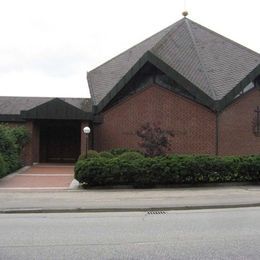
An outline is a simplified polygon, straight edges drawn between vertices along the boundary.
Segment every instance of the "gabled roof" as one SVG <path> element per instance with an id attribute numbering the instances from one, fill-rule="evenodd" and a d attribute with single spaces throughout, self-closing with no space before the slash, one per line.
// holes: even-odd
<path id="1" fill-rule="evenodd" d="M 16 115 L 20 114 L 21 111 L 24 111 L 29 110 L 38 106 L 54 99 L 56 98 L 48 97 L 17 97 L 1 96 L 0 99 L 0 114 L 12 115 Z M 79 109 L 85 112 L 91 112 L 92 106 L 91 99 L 83 98 L 60 98 L 58 99 L 62 100 L 67 103 L 74 106 Z"/>
<path id="2" fill-rule="evenodd" d="M 118 82 L 130 69 L 141 57 L 166 35 L 171 29 L 176 27 L 178 23 L 170 26 L 147 39 L 128 50 L 124 52 L 88 73 L 88 82 L 90 90 L 91 97 L 94 105 L 97 105 L 107 94 Z"/>
<path id="3" fill-rule="evenodd" d="M 188 85 L 205 94 L 208 98 L 209 102 L 221 100 L 231 92 L 234 95 L 260 74 L 260 55 L 190 20 L 184 17 L 183 19 L 165 29 L 142 42 L 88 73 L 88 81 L 92 99 L 95 106 L 102 104 L 101 109 L 107 104 L 109 99 L 113 98 L 116 94 L 130 78 L 129 75 L 133 76 L 137 69 L 141 67 L 147 61 L 151 62 L 163 72 L 175 80 L 182 79 L 179 83 Z M 236 91 L 232 92 L 235 88 Z"/>
<path id="4" fill-rule="evenodd" d="M 47 102 L 26 111 L 21 111 L 21 117 L 24 119 L 64 119 L 81 120 L 85 120 L 90 118 L 92 114 L 91 113 L 87 113 L 80 109 L 58 98 L 54 98 Z"/>

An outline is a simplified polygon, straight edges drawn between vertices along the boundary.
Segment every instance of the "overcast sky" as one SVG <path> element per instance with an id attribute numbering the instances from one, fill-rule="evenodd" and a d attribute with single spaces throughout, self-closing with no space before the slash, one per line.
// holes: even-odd
<path id="1" fill-rule="evenodd" d="M 188 18 L 248 47 L 260 54 L 260 36 L 259 32 L 260 18 L 260 0 L 219 0 L 215 1 L 203 0 L 120 0 L 0 0 L 0 95 L 7 96 L 27 96 L 88 97 L 89 95 L 86 78 L 86 73 L 104 62 L 148 37 L 181 19 L 185 3 L 189 14 Z"/>

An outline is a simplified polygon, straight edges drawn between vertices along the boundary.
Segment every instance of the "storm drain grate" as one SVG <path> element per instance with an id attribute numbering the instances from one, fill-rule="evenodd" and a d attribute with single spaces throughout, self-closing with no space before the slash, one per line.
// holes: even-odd
<path id="1" fill-rule="evenodd" d="M 150 215 L 163 215 L 167 213 L 164 211 L 148 211 L 147 214 Z"/>

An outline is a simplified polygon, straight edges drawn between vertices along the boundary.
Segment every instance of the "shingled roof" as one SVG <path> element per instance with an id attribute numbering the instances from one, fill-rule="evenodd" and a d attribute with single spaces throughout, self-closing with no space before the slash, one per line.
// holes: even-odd
<path id="1" fill-rule="evenodd" d="M 13 97 L 3 96 L 1 97 L 0 98 L 0 114 L 11 115 L 19 115 L 21 111 L 25 111 L 30 110 L 36 107 L 52 100 L 56 98 L 48 97 Z M 91 99 L 83 98 L 58 98 L 69 104 L 85 112 L 91 112 L 92 108 L 92 106 Z"/>
<path id="2" fill-rule="evenodd" d="M 112 98 L 115 92 L 111 92 L 121 80 L 126 84 L 125 75 L 130 72 L 137 63 L 144 64 L 140 61 L 145 57 L 149 62 L 149 54 L 156 60 L 164 64 L 168 68 L 166 74 L 170 71 L 175 72 L 171 75 L 176 75 L 176 73 L 181 77 L 186 79 L 193 86 L 204 93 L 210 100 L 217 101 L 223 99 L 228 93 L 239 85 L 247 86 L 260 72 L 260 56 L 259 54 L 200 25 L 186 18 L 184 18 L 179 21 L 142 42 L 124 52 L 88 73 L 88 81 L 93 104 L 98 105 L 103 102 L 106 97 Z"/>

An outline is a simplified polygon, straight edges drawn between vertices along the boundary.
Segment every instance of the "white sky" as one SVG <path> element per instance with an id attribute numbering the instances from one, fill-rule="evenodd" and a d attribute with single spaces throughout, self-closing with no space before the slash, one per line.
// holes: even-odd
<path id="1" fill-rule="evenodd" d="M 182 18 L 181 14 L 184 9 L 185 1 L 189 14 L 188 18 L 260 53 L 260 0 L 219 0 L 215 1 L 205 0 L 106 0 L 0 0 L 0 96 L 34 96 L 85 97 L 89 96 L 86 78 L 86 73 L 116 55 Z"/>

